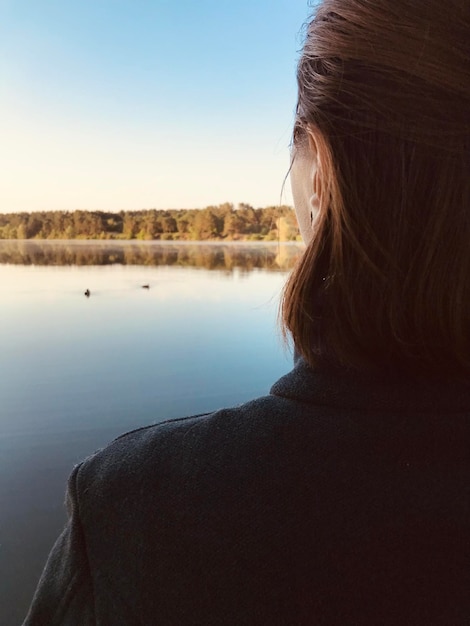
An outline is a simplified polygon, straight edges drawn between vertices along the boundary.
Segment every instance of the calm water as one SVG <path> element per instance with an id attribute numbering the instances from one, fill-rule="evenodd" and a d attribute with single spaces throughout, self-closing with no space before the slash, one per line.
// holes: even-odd
<path id="1" fill-rule="evenodd" d="M 256 245 L 132 244 L 69 242 L 0 242 L 0 283 L 2 287 L 0 325 L 0 625 L 18 625 L 24 617 L 46 557 L 65 521 L 64 494 L 66 479 L 74 464 L 124 431 L 168 418 L 203 412 L 239 403 L 268 392 L 272 383 L 291 368 L 291 354 L 282 347 L 276 321 L 279 296 L 287 272 L 302 249 L 298 246 Z"/>

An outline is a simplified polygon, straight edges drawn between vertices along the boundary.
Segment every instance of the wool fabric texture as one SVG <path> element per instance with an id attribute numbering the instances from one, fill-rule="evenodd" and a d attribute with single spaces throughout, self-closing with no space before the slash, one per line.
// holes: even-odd
<path id="1" fill-rule="evenodd" d="M 164 422 L 125 434 L 75 468 L 69 480 L 67 496 L 69 522 L 50 555 L 24 626 L 197 626 L 421 625 L 459 626 L 470 623 L 470 384 L 420 381 L 388 373 L 363 375 L 331 365 L 313 370 L 299 357 L 292 372 L 280 379 L 266 397 L 214 413 Z"/>

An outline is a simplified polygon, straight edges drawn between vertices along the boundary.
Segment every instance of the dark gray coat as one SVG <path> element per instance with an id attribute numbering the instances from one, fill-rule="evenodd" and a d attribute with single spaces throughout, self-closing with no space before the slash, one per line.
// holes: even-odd
<path id="1" fill-rule="evenodd" d="M 142 428 L 122 436 L 74 469 L 68 486 L 69 523 L 51 553 L 25 626 L 108 626 L 315 625 L 429 625 L 456 626 L 470 624 L 470 385 L 428 384 L 387 377 L 362 377 L 332 368 L 314 372 L 299 359 L 294 370 L 274 385 L 270 395 L 231 409 Z"/>

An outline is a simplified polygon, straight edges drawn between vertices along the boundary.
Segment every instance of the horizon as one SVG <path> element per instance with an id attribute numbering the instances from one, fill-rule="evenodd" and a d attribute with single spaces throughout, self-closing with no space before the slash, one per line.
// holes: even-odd
<path id="1" fill-rule="evenodd" d="M 301 43 L 301 29 L 310 12 L 308 0 L 253 3 L 245 0 L 236 4 L 206 0 L 196 5 L 186 0 L 175 5 L 165 0 L 84 0 L 79 5 L 52 1 L 39 6 L 32 0 L 0 0 L 0 68 L 3 78 L 0 88 L 0 127 L 3 137 L 0 157 L 4 182 L 0 191 L 0 213 L 48 211 L 100 211 L 107 212 L 201 208 L 228 203 L 263 207 L 293 204 L 289 183 L 282 187 L 289 167 L 289 146 L 296 102 L 295 70 Z"/>

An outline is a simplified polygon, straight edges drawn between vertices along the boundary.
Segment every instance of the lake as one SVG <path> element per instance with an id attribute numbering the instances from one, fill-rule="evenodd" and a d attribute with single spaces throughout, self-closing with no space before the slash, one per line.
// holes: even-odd
<path id="1" fill-rule="evenodd" d="M 292 355 L 282 344 L 277 323 L 279 298 L 286 276 L 302 249 L 301 244 L 211 244 L 143 242 L 106 242 L 0 241 L 0 283 L 2 287 L 0 326 L 0 624 L 7 626 L 22 623 L 48 553 L 65 522 L 64 495 L 66 481 L 73 465 L 124 431 L 170 418 L 205 412 L 236 404 L 267 393 L 272 383 L 291 368 Z"/>

